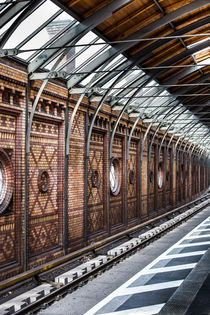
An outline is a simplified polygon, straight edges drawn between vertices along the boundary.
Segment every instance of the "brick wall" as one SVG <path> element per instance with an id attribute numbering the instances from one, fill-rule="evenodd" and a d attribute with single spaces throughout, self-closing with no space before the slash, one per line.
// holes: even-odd
<path id="1" fill-rule="evenodd" d="M 210 183 L 209 168 L 198 165 L 198 159 L 194 157 L 184 156 L 184 162 L 186 173 L 186 177 L 182 183 L 176 172 L 181 172 L 181 161 L 179 156 L 172 157 L 175 140 L 173 141 L 166 158 L 166 147 L 170 138 L 166 138 L 162 148 L 160 159 L 164 168 L 164 179 L 162 188 L 157 188 L 158 152 L 162 134 L 158 134 L 153 143 L 150 161 L 148 157 L 149 141 L 154 133 L 154 129 L 147 137 L 143 149 L 143 160 L 140 159 L 142 141 L 148 126 L 138 123 L 131 138 L 128 161 L 126 157 L 127 140 L 134 121 L 123 115 L 113 139 L 112 156 L 119 164 L 120 188 L 119 193 L 113 194 L 110 189 L 110 176 L 109 141 L 118 113 L 112 112 L 108 104 L 103 105 L 95 122 L 90 143 L 89 157 L 86 157 L 87 133 L 97 102 L 90 103 L 87 97 L 83 99 L 73 123 L 70 141 L 70 153 L 68 157 L 68 168 L 64 169 L 65 153 L 65 125 L 70 119 L 79 95 L 71 95 L 67 106 L 68 91 L 65 86 L 64 82 L 53 80 L 48 83 L 40 98 L 34 115 L 30 139 L 30 152 L 28 156 L 28 167 L 27 188 L 25 192 L 25 144 L 26 92 L 28 81 L 26 68 L 14 61 L 5 59 L 0 61 L 0 149 L 7 154 L 13 174 L 11 180 L 13 187 L 12 198 L 4 212 L 0 214 L 0 258 L 1 280 L 23 271 L 25 266 L 29 269 L 82 247 L 89 243 L 102 239 L 171 209 L 179 203 L 183 203 L 194 198 L 207 188 Z M 30 114 L 33 104 L 42 82 L 33 80 L 30 84 L 30 89 L 28 109 Z M 64 180 L 66 173 L 68 178 L 67 195 L 64 190 Z M 24 246 L 26 246 L 26 256 L 24 256 Z M 169 179 L 165 179 L 167 170 Z M 28 199 L 25 197 L 28 189 Z M 67 221 L 63 222 L 66 214 Z"/>

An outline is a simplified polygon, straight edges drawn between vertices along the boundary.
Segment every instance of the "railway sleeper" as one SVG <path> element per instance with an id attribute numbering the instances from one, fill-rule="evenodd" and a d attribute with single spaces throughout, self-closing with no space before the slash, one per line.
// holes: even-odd
<path id="1" fill-rule="evenodd" d="M 4 303 L 0 305 L 0 314 L 3 315 L 8 315 L 13 314 L 18 311 L 25 308 L 26 306 L 35 302 L 45 296 L 56 290 L 56 288 L 49 284 L 42 284 L 33 289 L 26 292 Z"/>
<path id="2" fill-rule="evenodd" d="M 93 270 L 94 269 L 103 264 L 108 260 L 108 257 L 106 256 L 99 256 L 95 258 L 94 258 L 83 264 L 60 275 L 55 278 L 55 282 L 65 284 L 69 283 L 85 274 L 86 273 Z"/>

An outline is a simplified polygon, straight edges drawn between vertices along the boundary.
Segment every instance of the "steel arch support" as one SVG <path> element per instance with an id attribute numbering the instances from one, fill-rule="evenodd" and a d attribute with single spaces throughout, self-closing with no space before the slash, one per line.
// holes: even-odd
<path id="1" fill-rule="evenodd" d="M 112 157 L 112 147 L 114 138 L 117 128 L 118 124 L 124 113 L 126 109 L 129 105 L 132 100 L 132 99 L 135 95 L 139 93 L 139 91 L 147 85 L 147 81 L 148 81 L 147 79 L 146 82 L 143 83 L 135 92 L 129 99 L 125 105 L 124 106 L 120 113 L 120 114 L 117 119 L 115 123 L 114 127 L 112 131 L 110 142 L 110 151 L 109 149 L 110 156 L 110 160 Z"/>

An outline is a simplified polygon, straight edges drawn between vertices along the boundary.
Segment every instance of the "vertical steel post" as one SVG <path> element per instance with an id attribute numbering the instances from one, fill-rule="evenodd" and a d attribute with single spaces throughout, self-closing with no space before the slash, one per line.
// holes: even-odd
<path id="1" fill-rule="evenodd" d="M 64 171 L 64 255 L 67 255 L 68 253 L 68 210 L 68 178 L 69 166 L 68 168 L 69 160 L 69 156 L 67 153 L 67 137 L 68 125 L 69 107 L 69 95 L 68 93 L 66 106 L 65 113 L 65 152 Z"/>
<path id="2" fill-rule="evenodd" d="M 89 117 L 88 112 L 86 112 L 85 121 L 85 126 L 86 144 L 86 152 L 85 156 L 84 175 L 84 237 L 85 245 L 89 244 L 88 243 L 88 166 L 89 150 L 90 142 L 88 141 L 88 137 L 89 127 L 88 129 L 89 123 Z"/>
<path id="3" fill-rule="evenodd" d="M 28 260 L 28 207 L 29 205 L 28 200 L 29 196 L 28 189 L 28 158 L 29 152 L 28 154 L 27 149 L 28 137 L 31 137 L 28 133 L 29 109 L 30 89 L 30 81 L 28 76 L 28 79 L 26 89 L 26 102 L 25 121 L 25 188 L 24 210 L 24 242 L 23 257 L 24 255 L 23 262 L 24 265 L 23 268 L 25 272 L 27 270 Z"/>
<path id="4" fill-rule="evenodd" d="M 126 130 L 126 134 L 124 148 L 125 148 L 123 156 L 123 158 L 125 161 L 125 199 L 124 197 L 125 201 L 125 224 L 127 228 L 128 226 L 128 173 L 127 175 L 128 169 L 128 161 L 126 157 L 126 152 L 128 137 L 128 126 L 127 124 Z"/>

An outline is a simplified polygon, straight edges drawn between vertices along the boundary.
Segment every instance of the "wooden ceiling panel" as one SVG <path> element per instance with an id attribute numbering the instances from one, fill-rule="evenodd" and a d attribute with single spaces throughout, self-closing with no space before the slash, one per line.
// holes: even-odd
<path id="1" fill-rule="evenodd" d="M 158 66 L 164 62 L 186 50 L 181 43 L 177 40 L 176 40 L 171 43 L 164 46 L 168 46 L 166 48 L 161 50 L 157 53 L 154 53 L 153 57 L 149 58 L 146 62 L 143 63 L 143 67 Z"/>
<path id="2" fill-rule="evenodd" d="M 190 13 L 183 16 L 174 20 L 174 22 L 173 22 L 177 30 L 178 30 L 196 21 L 205 17 L 209 17 L 210 15 L 210 5 L 207 5 Z"/>
<path id="3" fill-rule="evenodd" d="M 180 1 L 168 0 L 169 1 L 161 0 L 163 1 L 158 1 L 161 7 L 164 9 L 165 13 L 169 13 L 174 11 L 196 0 L 184 0 Z"/>
<path id="4" fill-rule="evenodd" d="M 138 7 L 135 7 L 135 10 L 128 10 L 124 8 L 114 13 L 112 17 L 108 19 L 99 26 L 98 25 L 98 29 L 103 32 L 103 33 L 108 39 L 115 40 L 120 40 L 125 38 L 132 33 L 145 26 L 156 20 L 161 16 L 162 16 L 156 6 L 153 2 L 148 5 L 143 5 L 143 1 L 141 2 L 138 1 L 139 4 Z M 137 3 L 134 0 L 133 4 Z M 125 7 L 128 8 L 128 6 Z"/>
<path id="5" fill-rule="evenodd" d="M 80 15 L 83 19 L 88 16 L 92 14 L 101 8 L 105 6 L 113 0 L 74 0 L 68 1 L 62 0 L 60 2 L 68 6 L 68 8 L 78 15 L 79 17 Z"/>

